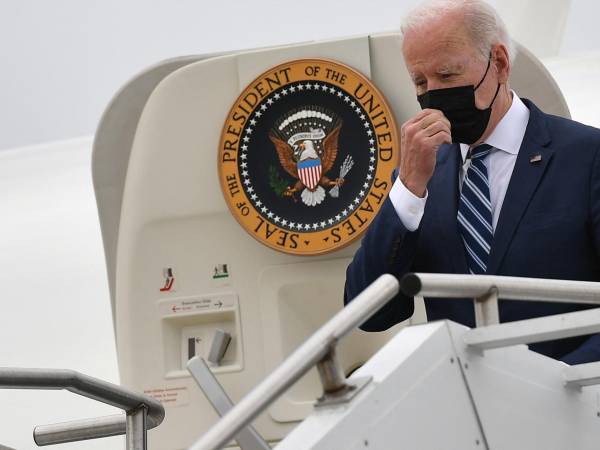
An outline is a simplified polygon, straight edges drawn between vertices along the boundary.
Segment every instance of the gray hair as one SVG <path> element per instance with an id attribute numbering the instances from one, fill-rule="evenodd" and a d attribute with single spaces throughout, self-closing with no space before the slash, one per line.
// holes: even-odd
<path id="1" fill-rule="evenodd" d="M 464 14 L 464 25 L 472 41 L 478 47 L 478 52 L 482 59 L 487 60 L 493 45 L 500 43 L 506 46 L 511 64 L 516 56 L 516 50 L 514 42 L 510 37 L 503 21 L 494 8 L 482 0 L 430 0 L 421 4 L 404 18 L 401 28 L 403 34 L 409 30 L 415 30 L 432 21 L 451 13 L 459 12 Z"/>

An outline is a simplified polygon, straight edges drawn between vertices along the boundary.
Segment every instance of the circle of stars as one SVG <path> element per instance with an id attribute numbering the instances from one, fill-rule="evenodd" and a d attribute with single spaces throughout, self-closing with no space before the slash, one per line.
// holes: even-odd
<path id="1" fill-rule="evenodd" d="M 376 148 L 373 130 L 362 108 L 349 96 L 343 91 L 330 85 L 322 83 L 301 82 L 283 88 L 270 97 L 257 108 L 244 131 L 240 155 L 240 165 L 244 188 L 255 207 L 262 215 L 280 226 L 289 230 L 301 232 L 318 231 L 344 220 L 357 208 L 368 193 L 374 179 L 376 160 Z M 338 97 L 350 106 L 360 119 L 369 138 L 369 149 L 370 153 L 368 173 L 359 193 L 345 208 L 333 217 L 322 221 L 311 223 L 298 223 L 287 220 L 275 214 L 258 198 L 249 176 L 247 158 L 248 148 L 252 138 L 253 128 L 268 109 L 279 100 L 291 94 L 308 90 L 321 91 Z"/>

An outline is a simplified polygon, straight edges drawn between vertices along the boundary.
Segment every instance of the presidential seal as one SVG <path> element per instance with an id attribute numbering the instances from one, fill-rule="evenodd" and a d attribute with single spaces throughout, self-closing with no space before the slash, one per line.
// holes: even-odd
<path id="1" fill-rule="evenodd" d="M 391 187 L 391 173 L 398 163 L 399 146 L 394 118 L 382 95 L 368 79 L 350 67 L 330 60 L 304 59 L 282 64 L 260 75 L 240 95 L 229 112 L 222 133 L 219 150 L 218 167 L 223 194 L 232 213 L 247 232 L 264 244 L 274 249 L 297 255 L 312 255 L 330 252 L 350 243 L 364 232 L 384 201 Z"/>

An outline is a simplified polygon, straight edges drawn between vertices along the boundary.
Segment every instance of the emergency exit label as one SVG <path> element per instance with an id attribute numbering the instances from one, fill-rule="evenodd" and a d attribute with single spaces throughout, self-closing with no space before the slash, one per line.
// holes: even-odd
<path id="1" fill-rule="evenodd" d="M 205 311 L 217 311 L 221 309 L 234 307 L 235 303 L 236 294 L 220 294 L 212 296 L 203 296 L 166 300 L 159 303 L 160 312 L 162 316 L 182 314 L 197 313 Z"/>
<path id="2" fill-rule="evenodd" d="M 184 386 L 177 387 L 169 387 L 148 389 L 144 390 L 144 394 L 149 396 L 160 402 L 164 406 L 184 406 L 190 403 L 188 387 Z"/>

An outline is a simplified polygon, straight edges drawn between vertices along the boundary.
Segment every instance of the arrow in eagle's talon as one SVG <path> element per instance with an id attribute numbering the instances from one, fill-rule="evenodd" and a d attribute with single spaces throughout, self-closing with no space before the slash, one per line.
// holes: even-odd
<path id="1" fill-rule="evenodd" d="M 354 165 L 354 161 L 349 154 L 345 159 L 340 169 L 340 174 L 336 183 L 336 184 L 329 192 L 330 195 L 335 198 L 339 197 L 339 191 L 342 184 L 344 183 L 345 177 Z"/>

